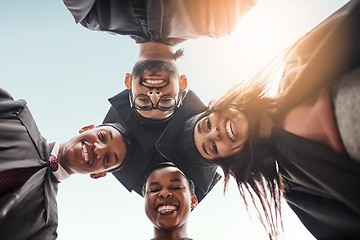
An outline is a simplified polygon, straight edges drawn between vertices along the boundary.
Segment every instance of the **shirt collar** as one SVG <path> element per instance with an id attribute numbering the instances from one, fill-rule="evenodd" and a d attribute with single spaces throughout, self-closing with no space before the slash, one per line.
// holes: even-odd
<path id="1" fill-rule="evenodd" d="M 70 176 L 66 170 L 62 167 L 60 163 L 59 162 L 59 167 L 57 171 L 53 172 L 53 173 L 58 180 L 60 182 L 66 179 Z M 51 152 L 51 155 L 53 155 L 57 158 L 59 152 L 59 148 L 60 144 L 56 142 Z"/>

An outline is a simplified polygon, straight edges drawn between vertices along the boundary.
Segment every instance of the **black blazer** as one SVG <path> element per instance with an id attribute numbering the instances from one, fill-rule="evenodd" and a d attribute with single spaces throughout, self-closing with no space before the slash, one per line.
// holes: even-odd
<path id="1" fill-rule="evenodd" d="M 37 172 L 19 189 L 8 193 L 0 197 L 0 235 L 2 239 L 55 239 L 57 236 L 56 230 L 58 225 L 56 195 L 59 182 L 46 166 L 53 144 L 49 145 L 46 140 L 42 137 L 24 100 L 20 100 L 14 101 L 10 95 L 5 91 L 0 88 L 0 171 L 4 171 L 10 169 L 24 167 L 45 166 Z"/>
<path id="2" fill-rule="evenodd" d="M 171 161 L 185 173 L 189 177 L 194 181 L 196 188 L 196 192 L 199 202 L 206 195 L 209 190 L 218 180 L 215 167 L 209 163 L 203 164 L 199 164 L 185 161 L 182 157 L 171 157 L 161 150 L 165 148 L 177 149 L 177 145 L 168 147 L 167 143 L 177 139 L 177 135 L 181 130 L 185 121 L 189 118 L 201 112 L 205 111 L 206 107 L 196 95 L 193 91 L 189 91 L 183 100 L 182 104 L 168 121 L 162 122 L 158 124 L 146 123 L 135 112 L 130 106 L 129 99 L 129 90 L 125 90 L 109 99 L 111 107 L 103 122 L 120 122 L 127 130 L 128 135 L 126 137 L 131 138 L 131 143 L 128 148 L 128 153 L 124 161 L 124 167 L 112 174 L 130 191 L 135 190 L 140 195 L 145 176 L 150 169 L 157 163 L 167 161 Z M 167 129 L 171 129 L 170 133 Z"/>

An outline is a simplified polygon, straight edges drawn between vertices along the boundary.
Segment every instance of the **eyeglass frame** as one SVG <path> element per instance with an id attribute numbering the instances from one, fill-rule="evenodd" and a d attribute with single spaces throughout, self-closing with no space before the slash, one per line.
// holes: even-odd
<path id="1" fill-rule="evenodd" d="M 154 104 L 149 96 L 145 94 L 140 94 L 133 98 L 131 90 L 129 92 L 129 97 L 130 107 L 135 109 L 145 111 L 149 111 L 155 109 L 157 109 L 161 111 L 170 111 L 175 110 L 175 109 L 180 107 L 182 103 L 182 101 L 186 93 L 186 91 L 182 90 L 179 91 L 179 101 L 177 101 L 173 95 L 167 94 L 160 97 L 156 104 L 156 107 L 154 107 Z M 172 108 L 168 109 L 161 109 L 158 104 L 163 97 L 169 97 L 169 96 L 175 100 L 175 103 Z M 135 103 L 135 99 L 139 97 L 140 96 L 144 96 L 146 97 L 150 100 L 151 104 L 151 108 L 147 109 L 143 109 L 141 108 L 136 104 Z"/>

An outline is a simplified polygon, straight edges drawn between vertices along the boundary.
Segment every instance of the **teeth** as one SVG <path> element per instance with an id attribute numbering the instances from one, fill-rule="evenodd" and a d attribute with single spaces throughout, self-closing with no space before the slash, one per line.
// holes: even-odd
<path id="1" fill-rule="evenodd" d="M 233 128 L 233 126 L 230 120 L 229 119 L 226 123 L 226 130 L 229 137 L 232 141 L 235 141 L 235 136 Z"/>
<path id="2" fill-rule="evenodd" d="M 161 84 L 165 81 L 161 79 L 154 80 L 146 79 L 145 83 L 146 82 L 148 84 L 154 85 Z"/>
<path id="3" fill-rule="evenodd" d="M 170 212 L 176 210 L 176 207 L 172 205 L 163 205 L 165 206 L 160 206 L 157 210 L 158 213 L 163 213 Z"/>
<path id="4" fill-rule="evenodd" d="M 85 145 L 86 144 L 82 144 L 82 155 L 85 161 L 88 162 L 89 161 L 89 157 L 87 149 Z"/>

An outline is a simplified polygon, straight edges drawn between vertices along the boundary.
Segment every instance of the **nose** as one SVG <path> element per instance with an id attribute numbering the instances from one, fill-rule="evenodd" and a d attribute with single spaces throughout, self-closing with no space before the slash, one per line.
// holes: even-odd
<path id="1" fill-rule="evenodd" d="M 149 90 L 147 93 L 148 96 L 154 105 L 158 103 L 159 100 L 162 95 L 162 91 L 156 90 Z"/>
<path id="2" fill-rule="evenodd" d="M 171 192 L 167 190 L 164 190 L 159 193 L 159 198 L 163 199 L 167 199 L 172 197 L 172 193 Z"/>
<path id="3" fill-rule="evenodd" d="M 209 135 L 211 139 L 212 140 L 217 141 L 221 140 L 221 136 L 220 131 L 218 127 L 213 127 L 209 133 Z"/>
<path id="4" fill-rule="evenodd" d="M 99 159 L 103 156 L 105 155 L 106 149 L 106 145 L 102 143 L 96 143 L 95 141 L 94 146 L 94 152 L 96 156 L 97 159 Z"/>

